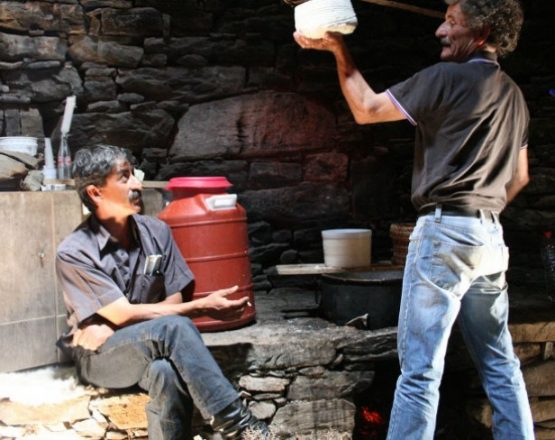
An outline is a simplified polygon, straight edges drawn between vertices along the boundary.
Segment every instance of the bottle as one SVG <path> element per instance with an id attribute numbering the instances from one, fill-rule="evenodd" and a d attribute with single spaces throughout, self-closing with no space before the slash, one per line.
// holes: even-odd
<path id="1" fill-rule="evenodd" d="M 549 230 L 544 232 L 543 237 L 541 251 L 545 277 L 546 289 L 547 296 L 551 301 L 555 301 L 555 241 L 551 230 Z"/>
<path id="2" fill-rule="evenodd" d="M 69 147 L 67 140 L 67 134 L 62 134 L 60 145 L 58 152 L 57 159 L 57 175 L 58 179 L 71 179 L 71 157 Z"/>
<path id="3" fill-rule="evenodd" d="M 44 166 L 42 171 L 45 179 L 56 179 L 57 175 L 57 171 L 55 166 L 52 148 L 51 142 L 50 138 L 44 138 L 44 155 L 45 161 Z"/>

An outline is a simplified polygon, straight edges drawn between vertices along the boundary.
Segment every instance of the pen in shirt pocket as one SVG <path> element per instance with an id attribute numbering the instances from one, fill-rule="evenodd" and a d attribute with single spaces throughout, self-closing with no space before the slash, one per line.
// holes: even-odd
<path id="1" fill-rule="evenodd" d="M 143 272 L 144 275 L 153 275 L 159 273 L 162 261 L 162 255 L 158 254 L 155 254 L 146 256 Z"/>

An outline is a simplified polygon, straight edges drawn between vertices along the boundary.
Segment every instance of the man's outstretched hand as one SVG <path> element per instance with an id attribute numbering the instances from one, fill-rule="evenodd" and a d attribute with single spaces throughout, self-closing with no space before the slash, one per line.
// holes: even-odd
<path id="1" fill-rule="evenodd" d="M 232 287 L 215 291 L 202 299 L 202 309 L 206 315 L 219 320 L 231 320 L 239 318 L 243 313 L 248 304 L 249 299 L 247 296 L 234 300 L 227 297 L 238 290 L 238 286 L 234 286 Z"/>

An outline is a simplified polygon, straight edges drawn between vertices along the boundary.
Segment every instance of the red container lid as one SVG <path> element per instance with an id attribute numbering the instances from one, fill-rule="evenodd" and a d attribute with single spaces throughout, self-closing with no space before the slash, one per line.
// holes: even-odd
<path id="1" fill-rule="evenodd" d="M 166 188 L 168 190 L 187 191 L 214 190 L 218 190 L 225 191 L 233 185 L 223 176 L 214 176 L 212 177 L 178 177 L 170 179 Z"/>

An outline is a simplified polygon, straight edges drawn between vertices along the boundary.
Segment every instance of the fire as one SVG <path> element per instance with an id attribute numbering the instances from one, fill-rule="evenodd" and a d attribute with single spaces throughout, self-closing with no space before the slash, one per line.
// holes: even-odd
<path id="1" fill-rule="evenodd" d="M 375 411 L 365 406 L 361 408 L 361 416 L 364 421 L 365 422 L 369 424 L 376 425 L 383 425 L 385 424 L 385 420 L 381 414 L 377 411 Z"/>

